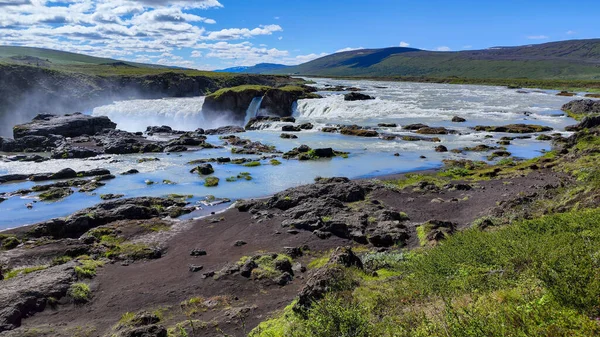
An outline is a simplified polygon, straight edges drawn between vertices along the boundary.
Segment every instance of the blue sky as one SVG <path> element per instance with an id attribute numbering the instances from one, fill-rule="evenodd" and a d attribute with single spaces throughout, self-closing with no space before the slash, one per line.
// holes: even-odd
<path id="1" fill-rule="evenodd" d="M 0 0 L 0 41 L 4 44 L 36 46 L 136 61 L 205 69 L 213 69 L 264 62 L 296 64 L 338 51 L 353 48 L 377 48 L 401 45 L 430 50 L 458 50 L 529 44 L 561 40 L 600 37 L 600 25 L 598 21 L 599 1 L 440 1 L 347 0 L 343 1 L 301 0 L 293 1 L 271 0 L 50 0 Z"/>

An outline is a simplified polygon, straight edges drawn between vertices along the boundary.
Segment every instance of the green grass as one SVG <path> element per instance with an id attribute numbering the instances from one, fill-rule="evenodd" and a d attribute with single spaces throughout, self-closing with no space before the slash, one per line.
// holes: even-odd
<path id="1" fill-rule="evenodd" d="M 38 271 L 47 269 L 50 266 L 44 265 L 40 265 L 38 266 L 26 267 L 14 269 L 9 271 L 4 275 L 5 279 L 10 279 L 16 277 L 20 275 L 24 275 L 32 273 Z"/>
<path id="2" fill-rule="evenodd" d="M 274 318 L 261 324 L 250 336 L 546 336 L 588 336 L 600 334 L 600 326 L 594 321 L 600 312 L 600 209 L 593 209 L 546 216 L 489 231 L 471 229 L 455 234 L 436 247 L 421 249 L 392 258 L 381 275 L 374 277 L 357 270 L 350 274 L 360 285 L 353 290 L 331 293 L 309 310 L 305 318 L 288 309 Z M 386 257 L 378 256 L 371 259 L 387 261 Z"/>
<path id="3" fill-rule="evenodd" d="M 75 267 L 74 269 L 79 279 L 92 278 L 96 276 L 98 267 L 102 267 L 104 264 L 104 262 L 90 259 L 83 259 L 79 261 L 80 265 Z"/>
<path id="4" fill-rule="evenodd" d="M 70 286 L 68 293 L 75 303 L 79 304 L 83 304 L 88 302 L 91 298 L 91 290 L 89 286 L 89 285 L 79 282 L 81 283 L 75 283 Z"/>
<path id="5" fill-rule="evenodd" d="M 243 164 L 243 166 L 248 167 L 254 167 L 261 166 L 261 162 L 257 161 L 253 161 L 251 162 L 250 162 Z"/>
<path id="6" fill-rule="evenodd" d="M 261 95 L 267 91 L 272 88 L 268 86 L 258 85 L 243 85 L 239 86 L 220 89 L 213 93 L 208 96 L 216 100 L 220 99 L 221 96 L 230 92 L 238 93 L 240 92 L 249 91 L 256 92 L 256 95 L 260 94 Z"/>

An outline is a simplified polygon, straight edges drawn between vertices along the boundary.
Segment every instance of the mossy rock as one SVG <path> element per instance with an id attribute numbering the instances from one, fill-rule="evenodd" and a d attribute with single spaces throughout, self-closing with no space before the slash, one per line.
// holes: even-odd
<path id="1" fill-rule="evenodd" d="M 220 179 L 217 177 L 208 177 L 205 179 L 204 186 L 209 187 L 214 187 L 218 186 Z"/>

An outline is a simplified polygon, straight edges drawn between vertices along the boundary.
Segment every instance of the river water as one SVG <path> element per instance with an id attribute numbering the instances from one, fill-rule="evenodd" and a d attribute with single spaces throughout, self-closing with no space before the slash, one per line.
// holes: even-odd
<path id="1" fill-rule="evenodd" d="M 350 152 L 349 157 L 305 162 L 281 160 L 283 165 L 273 166 L 264 161 L 263 165 L 251 168 L 232 164 L 214 164 L 215 174 L 221 181 L 218 187 L 208 188 L 203 186 L 203 178 L 189 172 L 194 166 L 186 164 L 191 160 L 218 157 L 253 157 L 232 155 L 230 147 L 177 154 L 166 154 L 109 156 L 100 160 L 53 160 L 38 164 L 30 163 L 0 162 L 0 174 L 52 172 L 68 167 L 77 170 L 87 170 L 100 167 L 111 170 L 118 177 L 91 194 L 77 192 L 61 201 L 49 203 L 36 201 L 35 194 L 23 197 L 13 197 L 0 204 L 0 230 L 67 215 L 100 202 L 100 195 L 110 193 L 123 194 L 127 197 L 144 196 L 165 196 L 172 193 L 193 195 L 192 204 L 201 201 L 209 195 L 233 199 L 267 196 L 287 188 L 311 182 L 318 176 L 371 177 L 439 167 L 443 159 L 465 159 L 484 160 L 487 153 L 438 153 L 433 150 L 440 143 L 396 141 L 355 137 L 319 132 L 320 127 L 341 123 L 375 126 L 379 123 L 396 123 L 400 125 L 419 123 L 456 129 L 459 134 L 438 136 L 448 149 L 484 144 L 492 145 L 505 134 L 495 133 L 493 138 L 486 138 L 489 133 L 473 131 L 470 127 L 477 125 L 500 125 L 514 123 L 525 123 L 551 126 L 558 132 L 564 133 L 564 127 L 576 122 L 562 114 L 559 107 L 574 98 L 556 96 L 556 91 L 530 91 L 525 94 L 502 87 L 482 86 L 314 79 L 316 87 L 323 88 L 337 85 L 362 88 L 364 93 L 378 97 L 374 100 L 349 102 L 343 101 L 343 93 L 322 91 L 323 99 L 299 100 L 295 113 L 297 123 L 312 122 L 316 128 L 296 134 L 300 138 L 291 140 L 279 138 L 283 123 L 276 123 L 266 129 L 239 134 L 240 137 L 276 146 L 280 151 L 286 151 L 305 143 L 312 147 L 331 147 L 337 150 Z M 148 125 L 167 125 L 180 130 L 193 130 L 200 127 L 209 128 L 230 124 L 226 116 L 219 120 L 204 120 L 201 108 L 205 97 L 123 101 L 97 108 L 90 112 L 94 115 L 106 115 L 118 124 L 118 128 L 130 131 L 144 131 Z M 532 158 L 551 148 L 549 142 L 535 140 L 536 134 L 532 139 L 516 140 L 507 148 L 515 157 Z M 0 192 L 9 192 L 33 186 L 32 182 L 0 184 Z M 250 172 L 254 179 L 229 182 L 224 180 L 243 172 Z M 386 133 L 411 134 L 398 127 L 379 130 Z M 187 216 L 194 217 L 219 209 L 202 206 L 204 209 Z M 257 101 L 248 108 L 248 114 L 260 115 Z M 123 177 L 118 173 L 135 168 L 142 173 Z M 141 163 L 136 162 L 142 157 L 158 157 L 160 161 Z M 465 118 L 466 123 L 453 123 L 449 120 L 455 115 Z M 208 142 L 221 145 L 218 136 L 208 136 Z M 162 180 L 169 180 L 177 184 L 163 184 Z M 27 209 L 26 204 L 35 202 L 32 209 Z M 148 179 L 158 184 L 147 185 Z"/>

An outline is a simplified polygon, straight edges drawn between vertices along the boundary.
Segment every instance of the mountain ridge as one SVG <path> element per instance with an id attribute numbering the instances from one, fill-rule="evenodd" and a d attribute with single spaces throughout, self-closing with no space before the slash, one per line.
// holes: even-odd
<path id="1" fill-rule="evenodd" d="M 510 47 L 495 47 L 479 50 L 457 51 L 429 51 L 412 48 L 395 47 L 376 49 L 363 49 L 331 54 L 300 65 L 270 72 L 281 74 L 352 77 L 353 76 L 409 76 L 442 77 L 557 79 L 600 80 L 600 39 L 590 39 L 586 40 L 571 40 Z"/>

